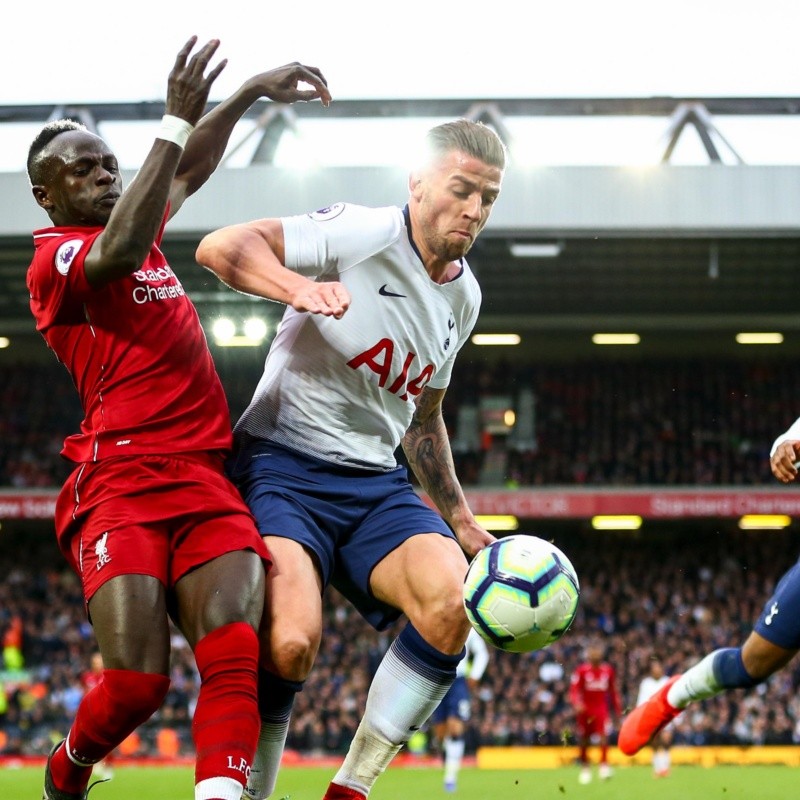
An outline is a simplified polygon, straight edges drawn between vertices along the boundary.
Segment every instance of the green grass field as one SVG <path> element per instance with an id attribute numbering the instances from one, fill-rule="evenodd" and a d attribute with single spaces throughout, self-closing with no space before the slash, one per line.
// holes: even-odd
<path id="1" fill-rule="evenodd" d="M 448 795 L 442 788 L 442 772 L 437 769 L 392 768 L 380 778 L 369 800 L 490 800 L 539 800 L 543 798 L 631 800 L 752 800 L 756 798 L 779 798 L 795 796 L 797 792 L 797 773 L 791 767 L 719 767 L 711 769 L 684 766 L 676 768 L 668 778 L 655 779 L 647 767 L 626 767 L 617 769 L 610 780 L 602 782 L 596 779 L 589 785 L 578 785 L 578 768 L 517 771 L 482 771 L 474 768 L 462 770 L 457 793 Z M 95 787 L 88 800 L 193 800 L 192 769 L 160 767 L 119 767 L 112 781 Z M 320 800 L 335 770 L 315 768 L 285 768 L 281 775 L 273 800 Z M 0 773 L 0 799 L 5 800 L 40 800 L 42 770 L 33 768 L 3 769 Z"/>

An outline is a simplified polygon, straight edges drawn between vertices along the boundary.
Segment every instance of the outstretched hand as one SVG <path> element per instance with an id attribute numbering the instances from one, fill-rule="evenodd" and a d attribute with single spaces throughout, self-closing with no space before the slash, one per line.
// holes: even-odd
<path id="1" fill-rule="evenodd" d="M 325 107 L 331 103 L 331 95 L 328 89 L 327 82 L 319 68 L 304 65 L 298 62 L 294 62 L 257 75 L 252 80 L 260 89 L 261 94 L 276 102 L 289 103 L 319 99 Z M 312 88 L 300 88 L 301 84 L 304 84 Z"/>
<path id="2" fill-rule="evenodd" d="M 800 456 L 800 441 L 794 440 L 788 440 L 781 443 L 776 449 L 770 460 L 770 465 L 773 475 L 779 480 L 784 483 L 788 483 L 796 479 L 798 473 L 798 469 L 796 465 Z"/>
<path id="3" fill-rule="evenodd" d="M 212 39 L 190 57 L 191 52 L 197 41 L 197 36 L 192 36 L 179 52 L 168 79 L 168 88 L 164 113 L 178 117 L 195 126 L 205 111 L 211 87 L 228 62 L 225 58 L 205 75 L 206 70 L 220 43 L 219 39 Z"/>

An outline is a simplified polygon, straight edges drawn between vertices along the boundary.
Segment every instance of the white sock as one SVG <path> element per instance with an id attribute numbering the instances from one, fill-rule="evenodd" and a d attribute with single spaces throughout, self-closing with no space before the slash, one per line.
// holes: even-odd
<path id="1" fill-rule="evenodd" d="M 720 693 L 725 690 L 717 682 L 714 675 L 713 666 L 716 651 L 707 656 L 697 664 L 686 671 L 670 688 L 667 694 L 667 702 L 675 708 L 684 708 L 692 702 L 709 698 Z"/>
<path id="2" fill-rule="evenodd" d="M 444 743 L 445 756 L 444 769 L 444 778 L 445 782 L 455 782 L 459 772 L 464 753 L 465 743 L 463 739 L 457 739 L 445 738 Z"/>
<path id="3" fill-rule="evenodd" d="M 424 724 L 439 704 L 452 683 L 430 680 L 409 666 L 406 659 L 400 657 L 402 650 L 395 642 L 385 655 L 376 673 L 369 690 L 365 712 L 342 765 L 332 781 L 367 795 L 377 779 L 410 736 Z"/>
<path id="4" fill-rule="evenodd" d="M 659 750 L 654 753 L 653 760 L 653 768 L 655 772 L 664 772 L 669 770 L 670 764 L 670 756 L 668 751 L 664 750 Z"/>
<path id="5" fill-rule="evenodd" d="M 253 800 L 266 800 L 274 790 L 289 728 L 289 718 L 283 722 L 277 723 L 269 723 L 262 720 L 256 751 L 245 791 L 246 795 Z"/>
<path id="6" fill-rule="evenodd" d="M 240 800 L 243 786 L 238 782 L 230 778 L 219 777 L 202 780 L 195 787 L 195 800 Z"/>

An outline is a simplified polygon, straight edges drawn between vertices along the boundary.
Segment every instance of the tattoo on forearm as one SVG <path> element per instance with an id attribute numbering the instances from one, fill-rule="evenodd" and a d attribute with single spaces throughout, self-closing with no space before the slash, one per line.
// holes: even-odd
<path id="1" fill-rule="evenodd" d="M 404 442 L 404 447 L 409 464 L 425 490 L 443 513 L 458 506 L 460 495 L 460 488 L 458 484 L 446 429 L 440 414 L 436 413 L 427 417 L 418 408 Z"/>

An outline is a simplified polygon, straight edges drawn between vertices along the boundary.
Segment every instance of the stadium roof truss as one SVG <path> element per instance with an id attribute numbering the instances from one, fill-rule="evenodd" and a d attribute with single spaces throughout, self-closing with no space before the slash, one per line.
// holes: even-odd
<path id="1" fill-rule="evenodd" d="M 219 314 L 263 314 L 273 321 L 281 310 L 227 290 L 194 263 L 194 248 L 202 232 L 241 219 L 303 212 L 341 200 L 380 205 L 404 202 L 406 173 L 395 166 L 358 165 L 334 166 L 313 174 L 295 172 L 274 163 L 283 139 L 310 121 L 399 124 L 409 120 L 436 121 L 464 116 L 491 125 L 508 145 L 512 161 L 497 208 L 469 258 L 484 291 L 480 331 L 518 330 L 538 353 L 560 353 L 594 329 L 646 331 L 664 350 L 712 348 L 716 335 L 727 342 L 739 328 L 788 330 L 786 342 L 800 355 L 800 316 L 796 313 L 800 243 L 800 151 L 795 164 L 752 164 L 721 121 L 730 118 L 800 118 L 800 98 L 683 98 L 624 98 L 337 100 L 327 109 L 316 103 L 291 106 L 262 102 L 250 108 L 242 137 L 232 137 L 225 165 L 213 178 L 214 189 L 198 193 L 169 227 L 164 249 L 205 321 Z M 645 169 L 599 164 L 528 166 L 514 163 L 519 121 L 560 119 L 583 122 L 609 118 L 658 118 L 662 144 L 654 164 Z M 0 336 L 33 333 L 23 275 L 30 258 L 30 231 L 48 223 L 34 203 L 19 200 L 30 192 L 23 172 L 0 172 L 0 288 Z M 163 101 L 81 104 L 0 106 L 0 136 L 5 124 L 36 124 L 67 115 L 99 133 L 107 123 L 158 122 L 165 110 Z M 689 130 L 696 132 L 706 157 L 703 166 L 675 164 L 675 155 Z M 584 135 L 571 143 L 577 150 L 595 134 L 588 123 Z"/>

